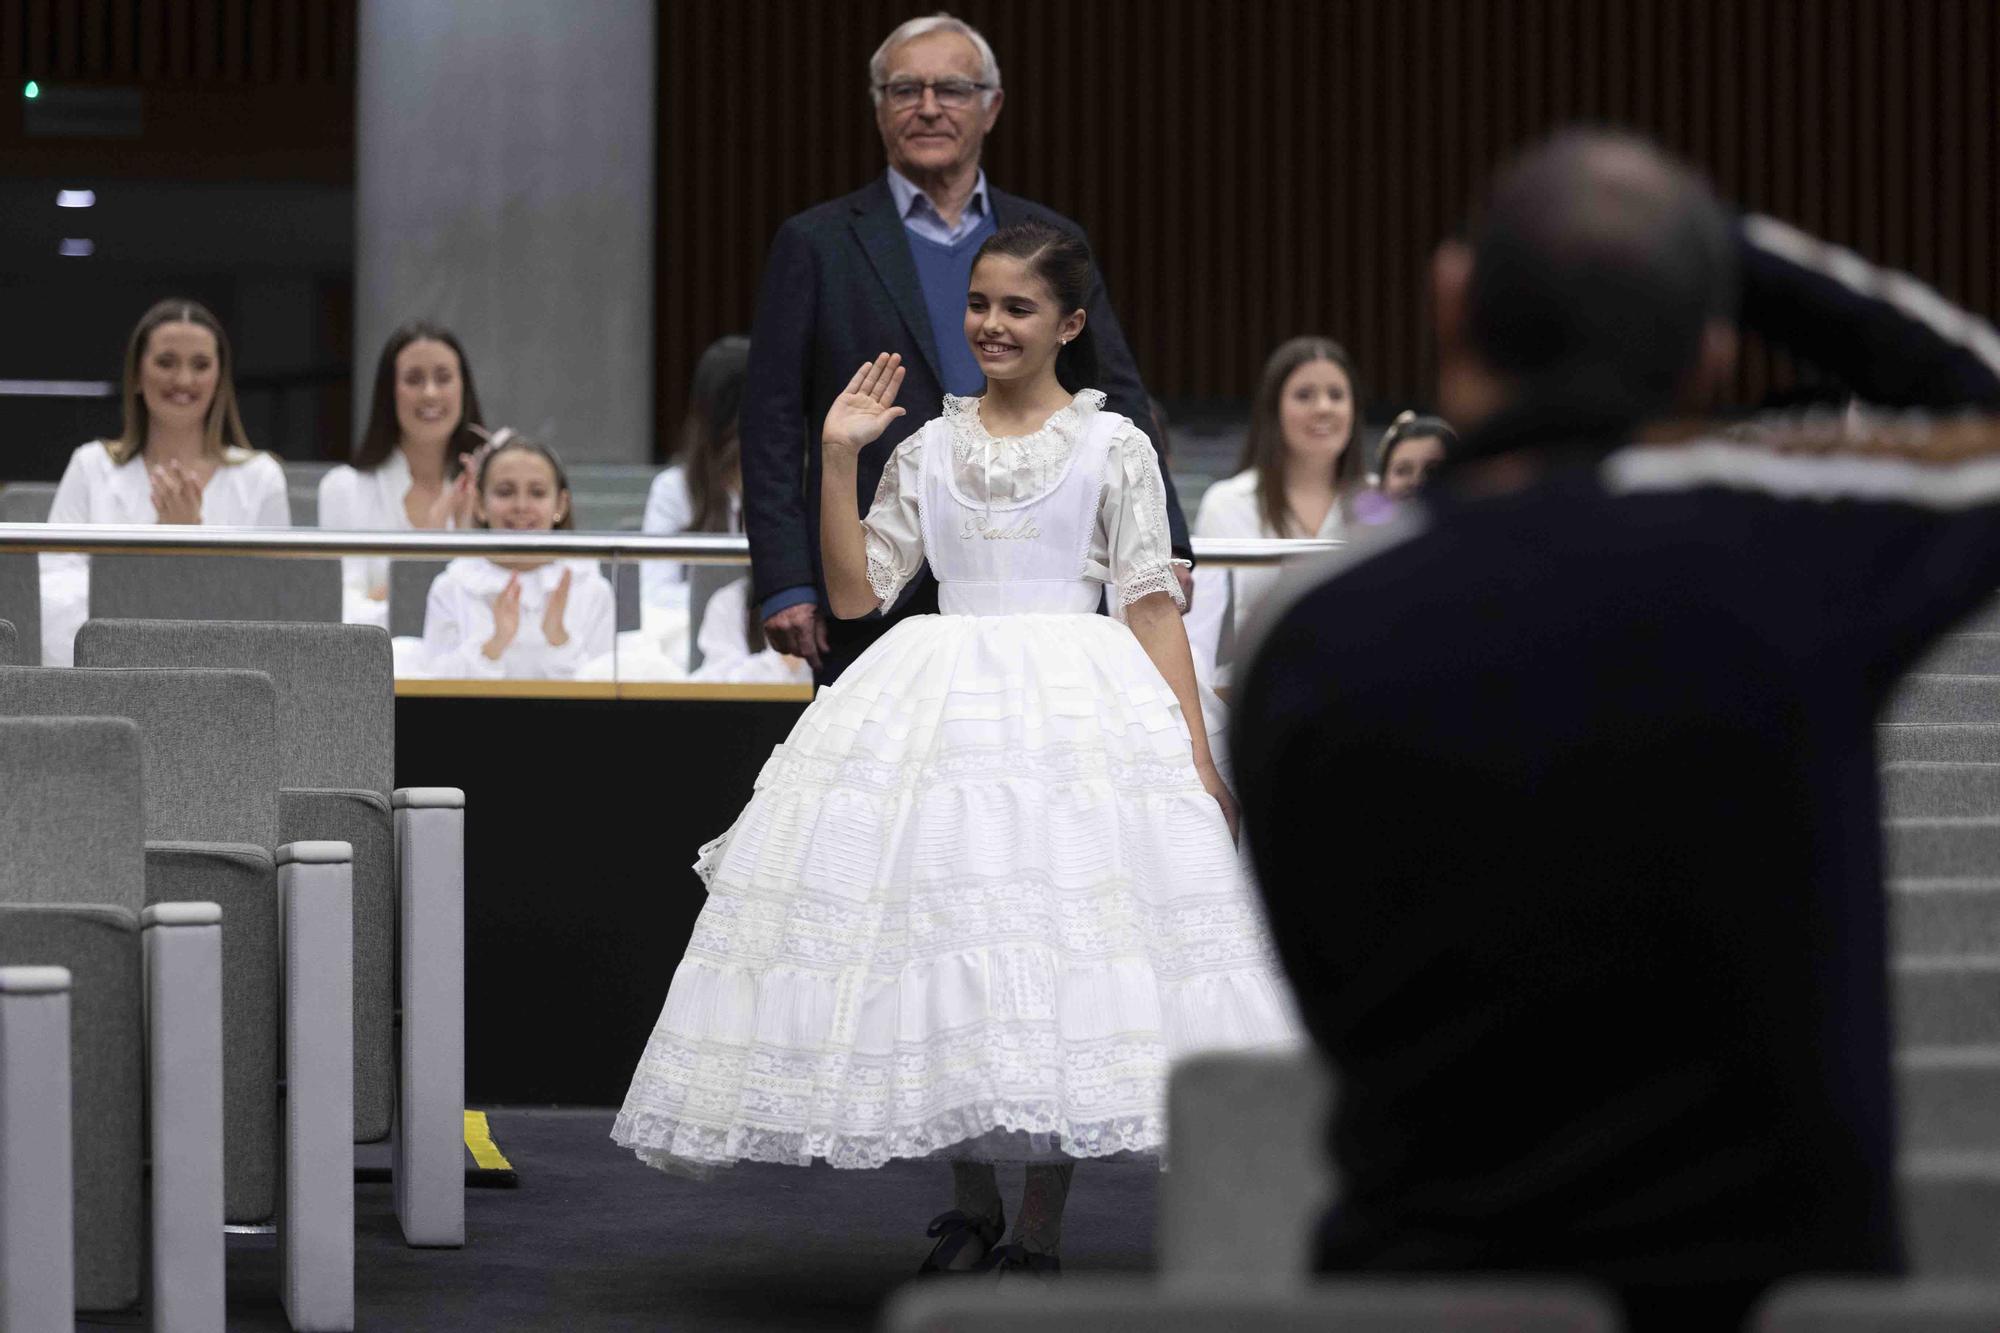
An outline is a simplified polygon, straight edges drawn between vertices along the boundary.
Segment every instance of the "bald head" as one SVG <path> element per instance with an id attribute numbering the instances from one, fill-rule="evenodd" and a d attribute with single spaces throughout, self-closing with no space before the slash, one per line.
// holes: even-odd
<path id="1" fill-rule="evenodd" d="M 1537 144 L 1502 170 L 1478 219 L 1471 242 L 1463 334 L 1467 349 L 1509 386 L 1509 397 L 1536 399 L 1542 407 L 1628 412 L 1633 422 L 1670 408 L 1702 363 L 1705 333 L 1734 312 L 1736 273 L 1728 218 L 1701 176 L 1644 139 L 1612 132 L 1570 130 Z"/>

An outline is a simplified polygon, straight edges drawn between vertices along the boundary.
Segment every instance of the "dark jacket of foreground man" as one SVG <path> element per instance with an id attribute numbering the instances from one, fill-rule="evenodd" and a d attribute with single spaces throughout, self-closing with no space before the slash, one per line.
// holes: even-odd
<path id="1" fill-rule="evenodd" d="M 1762 1286 L 1791 1273 L 1897 1271 L 1890 1011 L 1874 720 L 1901 673 L 2000 583 L 2000 460 L 1949 466 L 1874 458 L 1781 456 L 1730 445 L 1621 450 L 1517 418 L 1477 447 L 1545 450 L 1551 466 L 1526 489 L 1481 499 L 1444 492 L 1296 601 L 1266 638 L 1237 702 L 1235 761 L 1251 845 L 1281 951 L 1312 1035 L 1335 1067 L 1338 1104 L 1330 1134 L 1342 1190 L 1319 1235 L 1324 1270 L 1530 1271 L 1591 1276 L 1622 1292 L 1635 1326 L 1729 1327 Z M 2000 350 L 1990 327 L 1837 278 L 1823 252 L 1748 244 L 1746 324 L 1817 359 L 1875 403 L 2000 405 Z"/>

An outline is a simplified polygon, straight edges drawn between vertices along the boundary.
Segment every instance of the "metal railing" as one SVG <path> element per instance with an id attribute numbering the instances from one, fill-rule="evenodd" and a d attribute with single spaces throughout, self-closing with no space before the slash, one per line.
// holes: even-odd
<path id="1" fill-rule="evenodd" d="M 741 565 L 749 562 L 748 539 L 738 534 L 693 534 L 666 536 L 618 533 L 459 531 L 360 532 L 305 528 L 212 528 L 195 525 L 0 524 L 0 551 L 51 553 L 243 556 L 310 558 L 365 556 L 438 559 L 464 555 L 625 560 L 670 560 L 687 564 Z M 1193 547 L 1198 563 L 1229 567 L 1265 567 L 1340 548 L 1340 540 L 1194 538 Z"/>

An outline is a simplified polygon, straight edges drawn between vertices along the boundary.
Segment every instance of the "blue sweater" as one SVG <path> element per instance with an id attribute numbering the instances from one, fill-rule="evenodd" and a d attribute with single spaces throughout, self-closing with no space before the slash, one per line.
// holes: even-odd
<path id="1" fill-rule="evenodd" d="M 990 209 L 968 235 L 947 246 L 904 229 L 921 284 L 938 354 L 938 368 L 945 391 L 957 395 L 977 395 L 983 390 L 984 377 L 964 335 L 964 320 L 971 267 L 978 248 L 996 229 Z"/>

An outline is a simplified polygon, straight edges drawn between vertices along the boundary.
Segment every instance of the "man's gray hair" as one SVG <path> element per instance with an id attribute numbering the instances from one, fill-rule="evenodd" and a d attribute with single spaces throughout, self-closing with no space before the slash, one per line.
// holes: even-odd
<path id="1" fill-rule="evenodd" d="M 911 19 L 898 26 L 878 47 L 869 61 L 870 90 L 872 99 L 879 104 L 883 95 L 879 88 L 887 81 L 889 56 L 896 47 L 931 33 L 946 32 L 963 36 L 972 44 L 980 60 L 979 82 L 990 85 L 982 95 L 982 103 L 990 104 L 995 92 L 1001 88 L 1001 71 L 991 46 L 979 31 L 967 23 L 942 11 L 935 14 Z"/>

